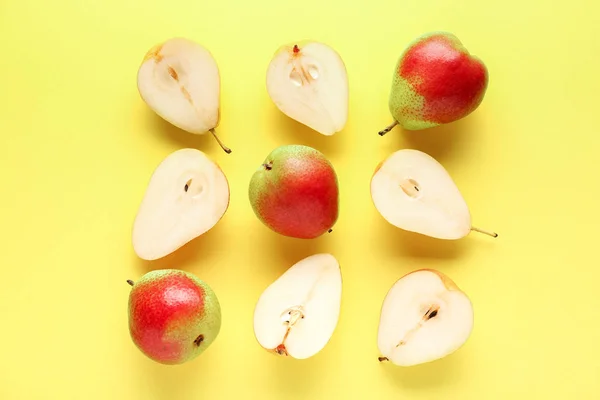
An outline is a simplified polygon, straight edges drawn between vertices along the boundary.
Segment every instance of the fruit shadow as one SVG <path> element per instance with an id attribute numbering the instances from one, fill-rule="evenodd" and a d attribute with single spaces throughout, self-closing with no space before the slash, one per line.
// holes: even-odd
<path id="1" fill-rule="evenodd" d="M 416 233 L 403 230 L 385 222 L 381 222 L 376 229 L 379 239 L 383 244 L 383 246 L 391 252 L 395 252 L 401 255 L 406 256 L 406 255 L 417 258 L 450 259 L 457 258 L 467 250 L 469 237 L 457 240 L 443 240 Z"/>
<path id="2" fill-rule="evenodd" d="M 261 243 L 268 244 L 268 250 L 275 262 L 271 264 L 275 270 L 269 271 L 278 276 L 280 275 L 300 260 L 312 255 L 323 252 L 327 249 L 327 242 L 331 239 L 327 236 L 335 234 L 335 229 L 330 233 L 325 233 L 320 237 L 313 239 L 301 239 L 283 236 L 273 232 L 263 229 Z"/>
<path id="3" fill-rule="evenodd" d="M 452 149 L 462 146 L 465 143 L 471 142 L 474 138 L 475 125 L 477 125 L 476 116 L 472 114 L 464 118 L 454 122 L 427 129 L 415 131 L 407 130 L 397 127 L 398 132 L 390 131 L 387 135 L 394 134 L 398 136 L 399 140 L 403 141 L 403 147 L 419 150 L 424 152 L 441 162 L 450 156 Z"/>
<path id="4" fill-rule="evenodd" d="M 423 364 L 407 367 L 396 366 L 387 361 L 381 363 L 381 367 L 385 370 L 385 374 L 398 388 L 409 388 L 417 390 L 429 388 L 442 388 L 454 384 L 462 379 L 463 364 L 465 364 L 459 351 L 449 355 L 444 358 L 431 362 Z"/>
<path id="5" fill-rule="evenodd" d="M 188 148 L 195 148 L 206 152 L 219 151 L 224 153 L 218 143 L 210 132 L 203 134 L 193 134 L 185 131 L 168 122 L 150 110 L 145 110 L 149 124 L 153 128 L 149 130 L 160 140 L 166 139 L 174 143 L 179 147 Z M 223 138 L 218 126 L 215 130 L 217 135 L 227 147 L 227 138 Z"/>
<path id="6" fill-rule="evenodd" d="M 145 386 L 141 392 L 147 392 L 149 387 L 156 399 L 171 399 L 192 398 L 192 393 L 194 398 L 203 398 L 205 394 L 205 388 L 209 387 L 211 382 L 219 381 L 218 373 L 214 372 L 219 370 L 220 359 L 217 357 L 202 354 L 195 359 L 180 365 L 164 365 L 145 358 L 139 362 L 144 364 L 137 368 L 138 384 Z"/>
<path id="7" fill-rule="evenodd" d="M 326 367 L 326 363 L 322 359 L 324 354 L 320 353 L 310 358 L 297 360 L 288 357 L 284 358 L 276 355 L 267 355 L 269 356 L 279 358 L 274 361 L 270 362 L 270 368 L 265 368 L 264 373 L 268 374 L 268 380 L 271 384 L 276 385 L 276 393 L 286 394 L 282 397 L 293 399 L 308 399 L 313 398 L 320 392 L 320 388 L 326 385 L 328 380 L 327 370 L 332 371 Z"/>
<path id="8" fill-rule="evenodd" d="M 219 238 L 223 236 L 226 228 L 221 220 L 213 228 L 202 235 L 190 241 L 183 246 L 171 253 L 161 258 L 154 260 L 145 260 L 138 258 L 138 269 L 141 274 L 160 269 L 181 269 L 190 272 L 195 272 L 199 269 L 203 271 L 212 268 L 211 258 L 218 256 L 218 251 L 227 252 L 225 248 L 220 249 L 219 245 L 225 242 Z M 197 266 L 200 262 L 203 265 L 198 268 L 192 268 L 192 266 Z"/>
<path id="9" fill-rule="evenodd" d="M 327 156 L 337 155 L 342 149 L 343 143 L 339 139 L 344 132 L 342 131 L 330 136 L 326 136 L 291 118 L 276 109 L 270 109 L 272 125 L 276 131 L 275 135 L 279 137 L 283 135 L 286 139 L 286 143 L 281 144 L 300 144 L 312 147 L 318 150 Z"/>

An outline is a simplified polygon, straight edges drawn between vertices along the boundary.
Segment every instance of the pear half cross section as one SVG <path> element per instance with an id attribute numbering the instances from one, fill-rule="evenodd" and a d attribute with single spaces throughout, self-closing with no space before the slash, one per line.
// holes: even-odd
<path id="1" fill-rule="evenodd" d="M 324 348 L 331 338 L 337 325 L 340 313 L 342 289 L 342 278 L 339 263 L 331 254 L 315 254 L 296 263 L 263 291 L 256 305 L 254 313 L 254 331 L 256 339 L 263 348 L 272 353 L 297 359 L 304 359 L 314 356 Z"/>
<path id="2" fill-rule="evenodd" d="M 472 304 L 469 298 L 449 277 L 438 271 L 429 269 L 421 269 L 400 277 L 387 293 L 382 306 L 378 331 L 378 347 L 381 354 L 378 361 L 389 361 L 395 365 L 406 367 L 431 362 L 446 357 L 463 346 L 470 336 L 474 321 Z"/>
<path id="3" fill-rule="evenodd" d="M 411 149 L 402 149 L 393 153 L 378 165 L 372 177 L 370 191 L 375 208 L 387 222 L 401 229 L 440 239 L 455 240 L 467 236 L 472 230 L 494 237 L 498 237 L 496 233 L 472 226 L 470 211 L 460 191 L 446 169 L 435 159 L 422 151 Z"/>
<path id="4" fill-rule="evenodd" d="M 170 154 L 161 162 L 152 175 L 134 221 L 132 238 L 134 251 L 141 259 L 152 260 L 166 256 L 213 228 L 220 220 L 228 209 L 230 196 L 230 191 L 228 181 L 224 173 L 217 164 L 199 150 L 187 148 L 178 150 Z"/>
<path id="5" fill-rule="evenodd" d="M 198 43 L 185 38 L 175 37 L 152 47 L 146 54 L 139 68 L 137 76 L 137 84 L 139 93 L 144 102 L 159 116 L 171 124 L 187 132 L 198 135 L 202 135 L 210 132 L 224 151 L 231 154 L 231 150 L 220 140 L 215 130 L 220 122 L 220 106 L 221 86 L 219 69 L 215 59 L 208 49 Z"/>
<path id="6" fill-rule="evenodd" d="M 331 47 L 323 43 L 305 40 L 292 45 L 286 45 L 279 48 L 274 55 L 268 67 L 266 77 L 266 85 L 269 96 L 279 110 L 289 117 L 324 135 L 330 136 L 343 129 L 348 119 L 349 95 L 348 77 L 345 65 L 339 54 Z"/>

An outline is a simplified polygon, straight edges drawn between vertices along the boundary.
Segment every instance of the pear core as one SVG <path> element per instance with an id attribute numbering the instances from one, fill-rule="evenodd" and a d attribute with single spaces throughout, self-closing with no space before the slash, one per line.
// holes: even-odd
<path id="1" fill-rule="evenodd" d="M 389 290 L 382 305 L 378 333 L 378 347 L 381 354 L 379 361 L 389 361 L 398 366 L 409 366 L 431 362 L 443 358 L 456 351 L 466 343 L 473 328 L 474 318 L 473 307 L 469 298 L 449 277 L 439 271 L 428 269 L 422 269 L 408 273 L 396 281 Z"/>
<path id="2" fill-rule="evenodd" d="M 336 327 L 340 311 L 342 286 L 341 271 L 337 261 L 331 254 L 315 254 L 299 261 L 291 267 L 264 290 L 257 302 L 254 313 L 254 331 L 256 339 L 263 348 L 272 353 L 297 359 L 305 359 L 313 356 L 323 349 L 330 339 Z"/>
<path id="3" fill-rule="evenodd" d="M 294 44 L 281 46 L 274 54 L 268 66 L 266 76 L 266 87 L 270 98 L 275 105 L 282 113 L 317 132 L 324 135 L 330 136 L 342 130 L 346 124 L 348 117 L 349 95 L 348 78 L 345 65 L 339 54 L 332 48 L 325 44 L 313 41 L 301 41 Z"/>

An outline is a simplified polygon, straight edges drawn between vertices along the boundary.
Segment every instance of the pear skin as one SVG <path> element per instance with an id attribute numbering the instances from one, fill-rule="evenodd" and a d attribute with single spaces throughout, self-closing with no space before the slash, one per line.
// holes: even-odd
<path id="1" fill-rule="evenodd" d="M 394 119 L 394 123 L 378 133 L 382 136 L 398 125 L 408 130 L 421 130 L 453 122 L 465 117 L 477 109 L 482 102 L 487 89 L 489 78 L 488 70 L 482 60 L 471 54 L 454 34 L 447 32 L 431 32 L 420 36 L 410 43 L 402 53 L 397 62 L 393 77 L 389 101 L 389 110 Z"/>
<path id="2" fill-rule="evenodd" d="M 307 239 L 315 238 L 329 231 L 337 220 L 339 212 L 339 193 L 337 175 L 332 165 L 322 153 L 311 147 L 300 145 L 285 145 L 277 148 L 270 153 L 252 177 L 249 186 L 249 199 L 254 212 L 260 221 L 275 232 L 285 236 Z"/>
<path id="3" fill-rule="evenodd" d="M 128 310 L 130 335 L 134 343 L 142 353 L 154 361 L 168 365 L 181 364 L 192 360 L 204 352 L 214 341 L 219 333 L 221 325 L 221 309 L 217 296 L 208 284 L 189 273 L 180 270 L 169 269 L 151 271 L 136 282 L 128 281 L 132 288 L 129 298 Z"/>

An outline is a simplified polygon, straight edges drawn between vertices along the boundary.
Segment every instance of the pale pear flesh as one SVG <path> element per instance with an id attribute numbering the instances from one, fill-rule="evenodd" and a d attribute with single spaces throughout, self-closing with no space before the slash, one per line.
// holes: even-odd
<path id="1" fill-rule="evenodd" d="M 282 46 L 274 55 L 267 69 L 266 84 L 268 93 L 271 99 L 281 112 L 293 119 L 324 135 L 330 136 L 342 130 L 347 123 L 348 115 L 349 91 L 347 71 L 344 62 L 338 53 L 328 45 L 314 41 L 302 41 L 297 44 Z"/>
<path id="2" fill-rule="evenodd" d="M 405 230 L 441 239 L 453 240 L 461 238 L 469 234 L 472 228 L 470 211 L 458 188 L 447 171 L 437 160 L 425 153 L 414 149 L 402 149 L 393 153 L 379 165 L 372 177 L 370 190 L 374 206 L 386 221 L 395 226 Z"/>
<path id="3" fill-rule="evenodd" d="M 462 291 L 446 276 L 438 271 L 425 269 L 412 272 L 399 279 L 387 293 L 382 306 L 378 332 L 378 348 L 381 353 L 380 361 L 389 361 L 395 365 L 407 367 L 430 362 L 446 357 L 462 347 L 471 335 L 474 323 L 474 314 L 472 304 L 468 296 Z"/>
<path id="4" fill-rule="evenodd" d="M 151 177 L 134 221 L 132 239 L 135 252 L 141 259 L 152 260 L 166 256 L 212 228 L 220 221 L 229 206 L 230 192 L 228 181 L 224 173 L 217 164 L 202 152 L 196 149 L 187 148 L 178 150 L 168 155 L 157 167 Z"/>
<path id="5" fill-rule="evenodd" d="M 332 254 L 315 254 L 299 261 L 291 267 L 265 289 L 257 302 L 254 313 L 254 331 L 256 339 L 262 347 L 277 354 L 297 359 L 305 359 L 313 356 L 322 350 L 330 340 L 337 325 L 340 313 L 342 289 L 342 278 L 339 263 Z"/>
<path id="6" fill-rule="evenodd" d="M 217 137 L 215 130 L 220 121 L 220 75 L 217 63 L 214 57 L 205 47 L 189 39 L 176 37 L 155 46 L 149 50 L 139 68 L 137 78 L 138 90 L 143 100 L 156 114 L 176 127 L 193 134 L 204 134 L 210 131 L 224 150 L 229 153 L 230 151 Z"/>

